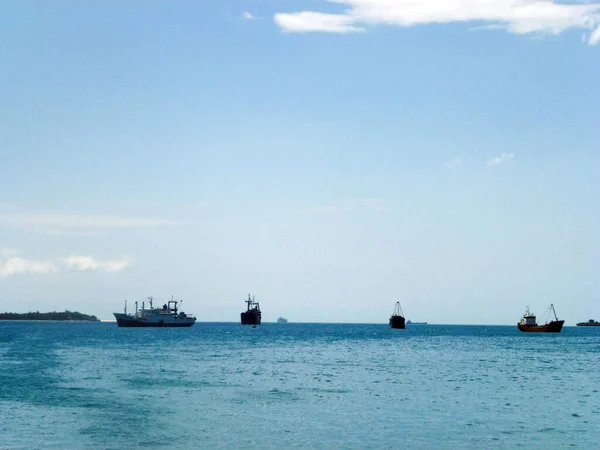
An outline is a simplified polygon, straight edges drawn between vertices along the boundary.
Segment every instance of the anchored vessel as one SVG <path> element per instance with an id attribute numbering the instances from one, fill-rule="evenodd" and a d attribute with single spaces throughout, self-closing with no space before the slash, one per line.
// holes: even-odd
<path id="1" fill-rule="evenodd" d="M 576 324 L 577 326 L 586 327 L 593 327 L 600 326 L 600 322 L 591 319 L 587 322 L 581 322 Z"/>
<path id="2" fill-rule="evenodd" d="M 188 315 L 181 311 L 178 312 L 177 304 L 182 303 L 172 299 L 161 307 L 153 307 L 153 297 L 149 297 L 150 308 L 145 308 L 145 302 L 142 302 L 142 308 L 138 310 L 138 302 L 135 302 L 135 314 L 127 314 L 127 302 L 125 302 L 125 309 L 124 313 L 114 313 L 118 327 L 190 327 L 195 323 L 196 319 L 194 316 Z"/>
<path id="3" fill-rule="evenodd" d="M 543 325 L 538 325 L 536 321 L 536 315 L 530 312 L 529 307 L 527 307 L 526 311 L 521 320 L 517 325 L 519 330 L 523 332 L 548 332 L 557 333 L 561 332 L 565 320 L 558 320 L 553 304 L 551 304 L 549 309 L 554 315 L 555 320 L 548 322 Z"/>
<path id="4" fill-rule="evenodd" d="M 403 315 L 402 308 L 401 310 L 400 302 L 397 302 L 395 308 L 393 315 L 390 317 L 389 322 L 391 328 L 396 329 L 405 329 L 405 318 Z"/>
<path id="5" fill-rule="evenodd" d="M 283 317 L 280 317 L 277 319 L 277 323 L 287 323 L 288 321 L 287 319 Z"/>
<path id="6" fill-rule="evenodd" d="M 406 324 L 419 325 L 427 325 L 427 322 L 412 322 L 411 320 L 407 320 L 406 323 Z"/>
<path id="7" fill-rule="evenodd" d="M 261 312 L 260 308 L 259 303 L 254 301 L 254 297 L 251 298 L 249 293 L 247 301 L 247 310 L 241 313 L 241 325 L 261 325 Z"/>

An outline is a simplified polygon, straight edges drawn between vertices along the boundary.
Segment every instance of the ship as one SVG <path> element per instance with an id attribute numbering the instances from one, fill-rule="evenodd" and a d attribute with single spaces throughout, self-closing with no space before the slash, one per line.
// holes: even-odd
<path id="1" fill-rule="evenodd" d="M 247 301 L 247 310 L 241 313 L 241 325 L 250 325 L 255 326 L 261 324 L 261 312 L 260 308 L 259 303 L 254 301 L 254 297 L 251 298 L 249 293 Z"/>
<path id="2" fill-rule="evenodd" d="M 283 317 L 280 317 L 277 319 L 277 323 L 287 323 L 288 321 L 287 319 Z"/>
<path id="3" fill-rule="evenodd" d="M 560 333 L 564 324 L 565 320 L 559 320 L 556 314 L 553 304 L 551 304 L 549 309 L 554 315 L 555 320 L 547 322 L 543 325 L 537 325 L 536 318 L 535 314 L 530 312 L 529 307 L 526 308 L 526 311 L 521 320 L 517 325 L 519 330 L 523 332 L 537 332 Z"/>
<path id="4" fill-rule="evenodd" d="M 394 312 L 392 316 L 390 317 L 389 322 L 390 327 L 394 329 L 405 329 L 405 318 L 401 309 L 400 302 L 397 302 L 395 306 Z"/>
<path id="5" fill-rule="evenodd" d="M 407 320 L 406 323 L 406 324 L 419 325 L 427 325 L 427 322 L 412 322 L 411 320 Z"/>
<path id="6" fill-rule="evenodd" d="M 125 308 L 124 313 L 114 313 L 118 327 L 191 327 L 197 321 L 194 316 L 186 314 L 178 309 L 178 301 L 172 299 L 161 307 L 154 307 L 153 303 L 154 297 L 149 297 L 150 308 L 145 308 L 145 302 L 142 302 L 142 308 L 138 310 L 138 302 L 135 302 L 135 313 L 131 314 L 127 314 L 127 300 L 125 303 Z"/>
<path id="7" fill-rule="evenodd" d="M 593 327 L 600 326 L 600 322 L 591 319 L 587 322 L 581 322 L 576 324 L 577 326 L 582 327 Z"/>

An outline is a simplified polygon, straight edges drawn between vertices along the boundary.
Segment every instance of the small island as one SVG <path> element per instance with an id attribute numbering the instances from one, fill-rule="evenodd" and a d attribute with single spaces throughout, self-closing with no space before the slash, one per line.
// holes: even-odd
<path id="1" fill-rule="evenodd" d="M 0 313 L 0 320 L 5 320 L 15 321 L 19 320 L 24 321 L 66 321 L 89 322 L 99 322 L 96 316 L 83 314 L 82 313 L 65 310 L 64 312 L 52 312 L 42 313 L 38 312 L 18 313 Z"/>

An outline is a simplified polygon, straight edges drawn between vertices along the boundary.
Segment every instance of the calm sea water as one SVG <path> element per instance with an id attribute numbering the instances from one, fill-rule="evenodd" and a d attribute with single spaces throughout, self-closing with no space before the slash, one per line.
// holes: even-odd
<path id="1" fill-rule="evenodd" d="M 419 448 L 600 448 L 600 328 L 566 327 L 560 335 L 522 334 L 512 327 L 414 325 L 406 330 L 391 330 L 385 325 L 265 324 L 255 329 L 234 324 L 197 324 L 190 329 L 120 329 L 109 323 L 42 323 L 0 322 L 0 448 L 274 448 L 364 449 Z"/>

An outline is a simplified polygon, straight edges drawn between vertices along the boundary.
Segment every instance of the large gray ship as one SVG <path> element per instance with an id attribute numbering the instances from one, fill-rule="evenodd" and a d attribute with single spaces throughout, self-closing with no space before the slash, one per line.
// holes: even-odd
<path id="1" fill-rule="evenodd" d="M 138 302 L 135 303 L 135 314 L 127 314 L 127 302 L 125 302 L 125 309 L 124 313 L 114 313 L 118 327 L 190 327 L 195 324 L 196 319 L 194 316 L 185 314 L 183 311 L 179 311 L 177 305 L 179 302 L 172 299 L 161 307 L 153 307 L 153 297 L 149 297 L 150 308 L 145 308 L 145 302 L 142 302 L 142 308 L 138 310 Z"/>
<path id="2" fill-rule="evenodd" d="M 590 320 L 586 322 L 582 322 L 575 324 L 579 327 L 600 327 L 600 322 L 590 319 Z"/>

